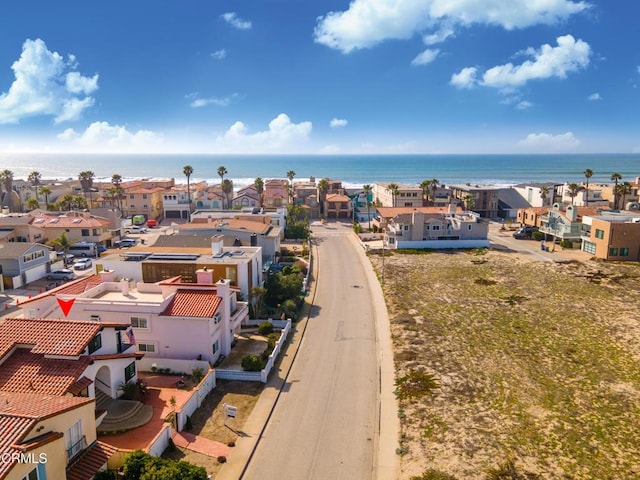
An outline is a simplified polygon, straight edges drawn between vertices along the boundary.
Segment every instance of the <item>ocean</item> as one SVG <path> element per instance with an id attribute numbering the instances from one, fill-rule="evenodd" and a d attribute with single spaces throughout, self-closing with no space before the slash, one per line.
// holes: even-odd
<path id="1" fill-rule="evenodd" d="M 288 171 L 296 171 L 295 180 L 327 178 L 341 180 L 347 188 L 380 182 L 392 182 L 406 184 L 419 184 L 422 180 L 436 178 L 445 185 L 465 183 L 501 186 L 535 182 L 581 182 L 585 180 L 583 172 L 587 167 L 594 171 L 590 184 L 610 183 L 611 173 L 620 173 L 625 181 L 634 181 L 640 174 L 640 154 L 597 154 L 495 155 L 486 154 L 470 155 L 247 155 L 145 154 L 141 155 L 115 154 L 16 154 L 2 153 L 0 157 L 0 170 L 10 169 L 16 178 L 26 178 L 32 170 L 39 171 L 44 179 L 57 179 L 76 178 L 81 171 L 94 171 L 96 181 L 107 180 L 116 172 L 125 179 L 144 178 L 175 178 L 177 183 L 187 183 L 182 171 L 185 164 L 193 167 L 192 181 L 205 180 L 213 183 L 221 181 L 216 170 L 222 165 L 229 171 L 225 178 L 233 179 L 236 188 L 251 184 L 256 177 L 269 178 L 285 178 Z"/>

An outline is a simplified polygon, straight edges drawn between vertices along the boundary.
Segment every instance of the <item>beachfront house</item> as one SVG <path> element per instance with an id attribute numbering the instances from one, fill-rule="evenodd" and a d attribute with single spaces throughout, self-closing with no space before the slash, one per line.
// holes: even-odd
<path id="1" fill-rule="evenodd" d="M 499 187 L 467 184 L 457 185 L 449 185 L 449 189 L 451 190 L 452 198 L 456 199 L 464 205 L 468 205 L 468 209 L 477 213 L 484 218 L 498 218 L 498 211 Z"/>
<path id="2" fill-rule="evenodd" d="M 565 240 L 576 243 L 580 242 L 582 237 L 582 219 L 584 215 L 590 215 L 597 214 L 603 209 L 598 207 L 579 207 L 570 205 L 566 206 L 556 203 L 553 208 L 548 210 L 547 214 L 541 216 L 539 231 L 547 235 L 551 236 L 553 240 Z"/>
<path id="3" fill-rule="evenodd" d="M 413 208 L 409 207 L 385 208 L 378 208 L 379 213 L 387 219 L 384 240 L 386 245 L 390 248 L 418 248 L 431 249 L 462 248 L 485 248 L 489 246 L 488 233 L 488 223 L 482 222 L 476 213 L 462 210 L 454 205 L 452 205 L 445 209 L 440 207 L 423 207 Z"/>
<path id="4" fill-rule="evenodd" d="M 398 184 L 398 190 L 395 196 L 393 192 L 389 187 L 390 183 L 374 183 L 372 192 L 373 194 L 373 201 L 377 206 L 388 207 L 423 207 L 423 192 L 421 188 L 416 185 Z"/>

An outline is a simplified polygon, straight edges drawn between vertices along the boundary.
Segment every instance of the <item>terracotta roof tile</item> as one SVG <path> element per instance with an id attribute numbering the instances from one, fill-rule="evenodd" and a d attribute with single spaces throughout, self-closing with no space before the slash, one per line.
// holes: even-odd
<path id="1" fill-rule="evenodd" d="M 51 395 L 46 395 L 30 393 L 21 393 L 0 391 L 0 415 L 7 415 L 30 418 L 38 420 L 42 420 L 50 417 L 79 407 L 86 404 L 94 402 L 94 398 Z"/>
<path id="2" fill-rule="evenodd" d="M 12 447 L 16 443 L 22 440 L 33 427 L 37 423 L 37 419 L 0 414 L 0 456 L 6 457 L 6 454 L 18 453 L 18 450 Z M 4 479 L 13 467 L 15 463 L 10 461 L 4 462 L 0 462 L 0 479 Z"/>
<path id="3" fill-rule="evenodd" d="M 19 348 L 1 365 L 0 372 L 0 391 L 28 393 L 36 393 L 50 395 L 63 395 L 71 390 L 92 360 L 88 357 L 81 357 L 77 360 L 58 359 L 44 358 L 44 355 L 31 353 L 27 349 Z"/>
<path id="4" fill-rule="evenodd" d="M 67 295 L 78 295 L 102 283 L 101 277 L 95 274 L 81 278 L 44 292 L 21 302 L 22 305 L 50 296 L 56 296 L 60 294 Z"/>
<path id="5" fill-rule="evenodd" d="M 77 356 L 81 354 L 90 341 L 98 332 L 101 327 L 98 322 L 40 319 L 11 318 L 0 323 L 0 359 L 4 357 L 16 344 L 34 345 L 30 353 L 41 353 L 50 355 Z"/>
<path id="6" fill-rule="evenodd" d="M 93 381 L 85 376 L 83 376 L 71 385 L 67 390 L 67 392 L 75 396 L 77 395 L 85 389 L 89 387 L 93 382 Z"/>
<path id="7" fill-rule="evenodd" d="M 215 290 L 195 290 L 179 289 L 174 296 L 172 300 L 162 314 L 166 316 L 198 317 L 205 318 L 212 318 L 220 305 L 222 301 Z"/>
<path id="8" fill-rule="evenodd" d="M 89 480 L 93 478 L 95 474 L 108 460 L 112 456 L 117 452 L 116 448 L 104 443 L 98 441 L 83 452 L 80 456 L 67 470 L 67 480 Z"/>

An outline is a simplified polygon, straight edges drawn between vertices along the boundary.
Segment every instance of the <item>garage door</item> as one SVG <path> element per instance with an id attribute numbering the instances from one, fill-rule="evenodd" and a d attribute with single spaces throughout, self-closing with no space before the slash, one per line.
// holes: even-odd
<path id="1" fill-rule="evenodd" d="M 180 218 L 181 216 L 181 212 L 179 211 L 173 211 L 167 210 L 169 211 L 165 211 L 165 218 Z"/>
<path id="2" fill-rule="evenodd" d="M 45 264 L 25 271 L 26 279 L 26 284 L 44 277 L 47 273 L 46 268 L 46 264 Z"/>

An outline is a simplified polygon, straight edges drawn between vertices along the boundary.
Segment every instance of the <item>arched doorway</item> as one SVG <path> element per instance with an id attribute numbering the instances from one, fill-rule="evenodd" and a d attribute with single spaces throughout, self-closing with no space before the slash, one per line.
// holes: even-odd
<path id="1" fill-rule="evenodd" d="M 114 398 L 114 393 L 111 385 L 111 376 L 110 369 L 108 365 L 102 365 L 96 373 L 94 384 L 95 389 L 98 390 L 107 395 L 111 398 Z M 96 394 L 97 397 L 97 391 Z"/>

